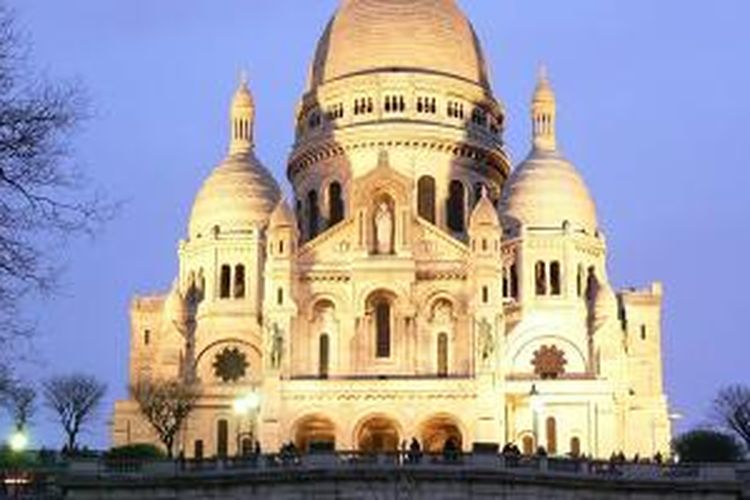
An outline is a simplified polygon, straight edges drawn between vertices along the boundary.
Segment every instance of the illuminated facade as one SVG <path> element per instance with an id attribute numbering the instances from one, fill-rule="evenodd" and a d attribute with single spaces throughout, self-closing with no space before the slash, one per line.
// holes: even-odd
<path id="1" fill-rule="evenodd" d="M 556 100 L 547 76 L 541 73 L 531 103 L 533 134 L 530 155 L 514 168 L 504 146 L 505 110 L 493 94 L 478 38 L 454 0 L 344 0 L 320 39 L 297 113 L 296 140 L 287 166 L 292 195 L 286 202 L 277 183 L 253 154 L 254 102 L 244 81 L 231 104 L 229 155 L 208 177 L 194 203 L 186 238 L 179 245 L 179 275 L 168 294 L 136 297 L 131 306 L 130 381 L 143 377 L 182 378 L 198 383 L 203 394 L 180 439 L 186 456 L 233 455 L 257 436 L 266 450 L 293 439 L 301 449 L 313 441 L 333 441 L 338 449 L 391 450 L 414 435 L 430 450 L 439 450 L 450 436 L 468 450 L 474 442 L 515 442 L 527 452 L 542 444 L 553 454 L 584 454 L 605 457 L 617 451 L 645 456 L 668 452 L 670 432 L 662 375 L 660 318 L 662 290 L 658 282 L 642 290 L 612 291 L 606 272 L 607 248 L 592 199 L 577 169 L 561 155 L 555 140 Z M 113 423 L 113 444 L 155 441 L 132 401 L 119 401 Z M 253 392 L 259 405 L 241 404 Z"/>

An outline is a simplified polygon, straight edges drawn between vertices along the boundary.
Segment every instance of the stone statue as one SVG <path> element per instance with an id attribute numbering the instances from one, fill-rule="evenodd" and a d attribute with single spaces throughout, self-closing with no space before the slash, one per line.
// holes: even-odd
<path id="1" fill-rule="evenodd" d="M 446 300 L 441 300 L 434 306 L 433 317 L 433 321 L 440 324 L 452 322 L 453 318 L 453 310 L 451 303 Z"/>
<path id="2" fill-rule="evenodd" d="M 488 365 L 495 351 L 495 342 L 492 325 L 486 318 L 484 318 L 477 324 L 478 332 L 478 337 L 479 353 L 483 362 Z"/>
<path id="3" fill-rule="evenodd" d="M 393 215 L 389 206 L 386 202 L 381 202 L 378 206 L 374 217 L 375 229 L 375 249 L 377 254 L 385 255 L 393 253 Z"/>
<path id="4" fill-rule="evenodd" d="M 270 367 L 273 369 L 278 369 L 281 365 L 283 355 L 284 333 L 280 326 L 276 322 L 268 328 L 270 337 L 269 341 L 270 347 Z"/>

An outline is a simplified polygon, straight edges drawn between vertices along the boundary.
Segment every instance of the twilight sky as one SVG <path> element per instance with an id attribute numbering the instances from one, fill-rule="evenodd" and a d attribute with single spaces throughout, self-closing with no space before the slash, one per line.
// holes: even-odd
<path id="1" fill-rule="evenodd" d="M 750 51 L 750 2 L 743 0 L 698 1 L 668 0 L 464 0 L 460 2 L 476 27 L 490 65 L 494 89 L 509 113 L 506 136 L 515 164 L 522 160 L 529 147 L 528 104 L 538 62 L 545 61 L 558 95 L 560 140 L 565 153 L 581 170 L 595 198 L 609 245 L 610 277 L 616 287 L 641 286 L 658 279 L 665 283 L 664 350 L 667 389 L 673 409 L 685 414 L 680 429 L 705 421 L 712 396 L 723 383 L 750 382 L 747 360 L 750 344 L 746 308 L 750 306 L 750 273 L 746 249 L 750 244 L 747 145 L 750 75 L 746 62 Z M 28 311 L 42 331 L 33 348 L 38 362 L 25 368 L 36 380 L 49 374 L 85 370 L 106 380 L 110 388 L 106 406 L 93 432 L 83 437 L 86 444 L 106 447 L 112 400 L 125 394 L 128 357 L 128 303 L 133 294 L 166 290 L 175 275 L 177 243 L 185 234 L 190 207 L 201 182 L 225 152 L 227 107 L 241 68 L 247 68 L 257 107 L 256 138 L 258 155 L 281 181 L 293 134 L 293 114 L 317 40 L 338 0 L 65 0 L 9 0 L 34 43 L 34 63 L 52 77 L 77 78 L 86 84 L 98 114 L 77 138 L 78 155 L 96 184 L 129 204 L 96 240 L 79 241 L 63 251 L 67 263 L 64 296 L 35 303 Z M 35 442 L 58 446 L 62 439 L 44 410 L 35 417 Z"/>

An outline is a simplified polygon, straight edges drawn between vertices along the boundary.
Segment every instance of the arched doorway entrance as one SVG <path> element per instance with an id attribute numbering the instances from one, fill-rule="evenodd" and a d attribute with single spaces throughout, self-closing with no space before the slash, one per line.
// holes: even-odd
<path id="1" fill-rule="evenodd" d="M 391 419 L 381 416 L 376 416 L 368 419 L 360 425 L 356 434 L 355 439 L 359 451 L 367 453 L 381 453 L 394 452 L 398 451 L 400 440 L 400 434 L 396 423 Z"/>
<path id="2" fill-rule="evenodd" d="M 421 439 L 423 450 L 427 453 L 442 453 L 446 443 L 449 439 L 453 440 L 459 449 L 463 449 L 463 437 L 457 421 L 452 417 L 445 415 L 432 417 L 421 425 Z"/>
<path id="3" fill-rule="evenodd" d="M 294 439 L 295 445 L 300 451 L 308 452 L 310 447 L 311 443 L 325 444 L 326 446 L 335 447 L 336 434 L 334 423 L 326 417 L 321 415 L 310 415 L 299 420 L 295 426 Z"/>

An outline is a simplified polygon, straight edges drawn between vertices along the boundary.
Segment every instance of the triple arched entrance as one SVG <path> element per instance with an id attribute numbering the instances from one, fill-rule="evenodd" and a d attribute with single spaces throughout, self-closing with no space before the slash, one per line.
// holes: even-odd
<path id="1" fill-rule="evenodd" d="M 459 449 L 463 449 L 465 436 L 459 421 L 450 415 L 444 414 L 435 415 L 425 420 L 415 428 L 413 433 L 407 433 L 396 419 L 384 414 L 374 414 L 363 419 L 355 426 L 351 444 L 355 450 L 364 453 L 394 453 L 400 450 L 404 441 L 410 442 L 415 437 L 419 442 L 423 451 L 427 453 L 442 453 L 449 440 Z M 315 414 L 301 418 L 293 428 L 293 440 L 298 449 L 304 452 L 309 451 L 312 446 L 334 448 L 337 442 L 337 429 L 332 420 L 323 415 Z"/>

